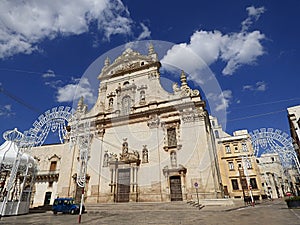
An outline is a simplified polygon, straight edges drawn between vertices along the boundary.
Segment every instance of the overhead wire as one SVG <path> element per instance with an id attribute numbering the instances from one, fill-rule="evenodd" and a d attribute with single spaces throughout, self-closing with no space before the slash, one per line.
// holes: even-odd
<path id="1" fill-rule="evenodd" d="M 25 102 L 21 99 L 9 93 L 0 86 L 0 92 L 2 92 L 7 96 L 11 98 L 20 104 L 24 106 L 32 111 L 39 113 L 41 112 L 41 111 L 32 106 Z M 284 112 L 287 110 L 285 109 L 286 110 L 273 111 L 265 113 L 257 114 L 252 115 L 238 118 L 230 119 L 228 119 L 224 122 L 230 122 L 255 118 L 274 114 Z M 255 104 L 238 107 L 230 107 L 233 109 L 249 108 L 252 107 L 267 105 L 285 102 L 297 100 L 300 100 L 300 98 L 296 97 L 297 98 L 284 99 L 276 101 L 273 101 Z M 47 73 L 48 71 L 42 73 L 42 72 L 31 71 L 25 70 L 14 69 L 4 68 L 0 68 L 0 70 L 7 71 L 18 72 L 32 74 L 37 74 L 41 75 Z M 68 77 L 65 75 L 60 75 L 55 73 L 55 76 L 61 76 Z"/>
<path id="2" fill-rule="evenodd" d="M 0 68 L 0 71 L 5 71 L 14 72 L 23 73 L 34 74 L 41 75 L 49 73 L 52 73 L 49 70 L 44 72 L 29 71 L 27 70 L 14 69 L 4 68 Z M 54 73 L 52 70 L 53 74 L 53 75 L 62 77 L 70 77 L 69 75 L 65 75 Z"/>
<path id="3" fill-rule="evenodd" d="M 243 106 L 231 107 L 231 109 L 249 108 L 252 107 L 267 105 L 279 103 L 291 101 L 298 100 L 300 100 L 300 98 L 297 97 L 297 98 L 284 99 L 275 101 L 267 102 L 260 103 L 248 105 Z"/>
<path id="4" fill-rule="evenodd" d="M 19 98 L 5 90 L 2 86 L 1 84 L 0 87 L 0 92 L 1 92 L 8 97 L 12 99 L 21 105 L 34 112 L 40 114 L 41 112 L 41 111 L 27 103 L 23 100 L 20 98 Z"/>

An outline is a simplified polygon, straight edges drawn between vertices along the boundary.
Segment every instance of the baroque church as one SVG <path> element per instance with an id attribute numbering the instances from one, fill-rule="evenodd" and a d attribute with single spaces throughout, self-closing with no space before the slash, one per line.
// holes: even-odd
<path id="1" fill-rule="evenodd" d="M 113 61 L 107 58 L 98 77 L 100 81 L 98 98 L 92 109 L 88 110 L 83 98 L 79 100 L 76 112 L 80 117 L 81 121 L 88 121 L 90 125 L 90 136 L 84 195 L 85 202 L 90 203 L 129 202 L 158 202 L 179 201 L 196 199 L 196 191 L 201 199 L 214 199 L 223 197 L 215 141 L 206 106 L 198 90 L 194 90 L 189 87 L 185 73 L 181 71 L 180 84 L 174 83 L 172 94 L 162 87 L 160 77 L 160 70 L 161 64 L 151 43 L 148 49 L 148 54 L 144 55 L 129 48 Z M 73 197 L 79 201 L 83 188 L 77 185 L 76 179 L 80 157 L 80 147 L 75 144 L 70 147 L 71 140 L 66 139 L 65 144 L 40 146 L 32 149 L 32 154 L 38 161 L 40 171 L 37 176 L 33 199 L 33 205 L 52 204 L 55 197 Z"/>

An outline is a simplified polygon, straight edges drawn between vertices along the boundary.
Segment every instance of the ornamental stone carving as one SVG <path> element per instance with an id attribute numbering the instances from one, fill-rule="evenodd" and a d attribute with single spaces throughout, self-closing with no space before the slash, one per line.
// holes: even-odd
<path id="1" fill-rule="evenodd" d="M 158 116 L 159 115 L 153 114 L 155 115 L 150 115 L 147 124 L 149 128 L 158 128 L 159 124 L 160 124 L 160 120 Z"/>
<path id="2" fill-rule="evenodd" d="M 198 89 L 193 90 L 189 87 L 187 83 L 187 79 L 185 74 L 184 71 L 182 71 L 180 79 L 181 81 L 181 88 L 177 83 L 173 83 L 173 86 L 172 86 L 174 94 L 178 94 L 182 97 L 186 97 L 190 96 L 191 97 L 195 97 L 200 96 L 200 93 Z"/>
<path id="3" fill-rule="evenodd" d="M 184 110 L 181 114 L 181 116 L 183 123 L 189 123 L 199 121 L 199 120 L 204 118 L 205 114 L 206 113 L 202 110 L 197 108 L 198 109 L 192 109 Z"/>

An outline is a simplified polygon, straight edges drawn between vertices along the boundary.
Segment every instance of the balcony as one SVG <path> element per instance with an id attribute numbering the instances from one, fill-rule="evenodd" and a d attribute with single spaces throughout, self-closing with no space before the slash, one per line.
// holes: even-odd
<path id="1" fill-rule="evenodd" d="M 57 181 L 59 177 L 59 170 L 49 171 L 51 170 L 42 170 L 38 171 L 38 172 L 36 176 L 36 181 Z"/>

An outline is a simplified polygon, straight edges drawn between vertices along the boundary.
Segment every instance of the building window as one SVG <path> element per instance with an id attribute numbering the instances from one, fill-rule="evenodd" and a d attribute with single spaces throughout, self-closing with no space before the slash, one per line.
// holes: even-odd
<path id="1" fill-rule="evenodd" d="M 248 148 L 246 143 L 242 143 L 242 150 L 243 152 L 247 152 L 248 150 Z"/>
<path id="2" fill-rule="evenodd" d="M 176 130 L 176 128 L 171 128 L 167 129 L 168 147 L 169 145 L 169 147 L 173 147 L 177 146 Z"/>
<path id="3" fill-rule="evenodd" d="M 232 185 L 232 189 L 235 190 L 239 190 L 238 181 L 237 179 L 232 179 L 231 181 Z"/>
<path id="4" fill-rule="evenodd" d="M 245 163 L 246 163 L 247 170 L 248 169 L 252 169 L 252 167 L 251 160 L 247 159 Z"/>
<path id="5" fill-rule="evenodd" d="M 122 107 L 123 115 L 129 115 L 131 107 L 131 100 L 130 96 L 125 96 L 122 100 Z"/>
<path id="6" fill-rule="evenodd" d="M 253 190 L 254 189 L 258 189 L 257 185 L 256 178 L 250 178 L 250 184 Z"/>
<path id="7" fill-rule="evenodd" d="M 56 170 L 57 162 L 55 161 L 51 161 L 50 168 L 49 170 L 51 171 L 55 171 Z"/>
<path id="8" fill-rule="evenodd" d="M 272 158 L 271 156 L 271 161 L 274 162 L 275 161 L 273 156 Z"/>
<path id="9" fill-rule="evenodd" d="M 211 121 L 213 127 L 215 127 L 215 121 Z"/>
<path id="10" fill-rule="evenodd" d="M 235 152 L 239 152 L 238 146 L 236 145 L 235 144 L 234 149 Z"/>
<path id="11" fill-rule="evenodd" d="M 53 187 L 53 181 L 49 181 L 48 186 L 49 188 Z"/>
<path id="12" fill-rule="evenodd" d="M 229 145 L 226 145 L 225 148 L 225 152 L 227 153 L 231 153 L 231 150 Z"/>
<path id="13" fill-rule="evenodd" d="M 234 163 L 231 161 L 229 162 L 228 163 L 229 170 L 234 170 Z"/>
<path id="14" fill-rule="evenodd" d="M 218 130 L 213 131 L 215 132 L 215 138 L 219 138 L 219 134 Z"/>

